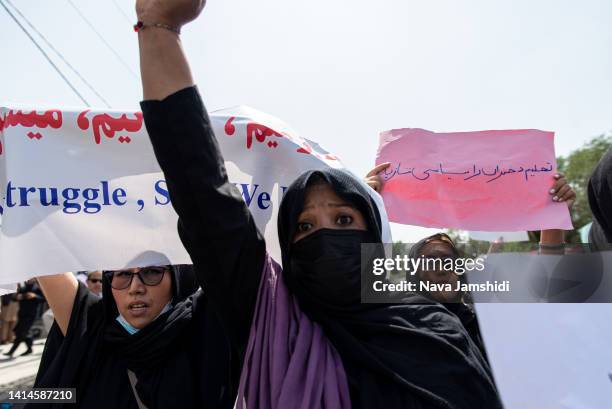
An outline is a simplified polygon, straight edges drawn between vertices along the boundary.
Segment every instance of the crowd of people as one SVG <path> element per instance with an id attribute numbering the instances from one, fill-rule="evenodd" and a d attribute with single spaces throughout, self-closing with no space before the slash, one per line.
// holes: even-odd
<path id="1" fill-rule="evenodd" d="M 19 356 L 26 356 L 32 353 L 33 340 L 37 337 L 42 337 L 49 332 L 54 320 L 53 311 L 48 306 L 36 279 L 32 278 L 22 283 L 19 283 L 15 292 L 1 296 L 0 317 L 0 345 L 12 344 L 11 348 L 3 355 L 13 358 L 16 351 L 22 343 L 26 345 L 27 350 L 19 354 Z M 90 292 L 98 297 L 102 297 L 102 271 L 81 271 L 76 274 L 77 279 L 82 280 Z M 41 327 L 35 329 L 35 324 L 39 319 L 43 322 Z"/>
<path id="2" fill-rule="evenodd" d="M 382 243 L 382 218 L 372 194 L 385 188 L 379 174 L 387 165 L 378 166 L 361 181 L 345 171 L 334 169 L 307 171 L 286 189 L 278 214 L 278 235 L 283 260 L 273 260 L 266 250 L 267 244 L 237 189 L 228 179 L 212 128 L 179 40 L 180 27 L 199 16 L 204 1 L 180 0 L 173 1 L 137 0 L 138 32 L 144 100 L 141 104 L 145 124 L 169 190 L 172 204 L 179 216 L 178 231 L 194 265 L 145 266 L 122 270 L 89 272 L 84 283 L 72 272 L 27 281 L 3 310 L 2 340 L 14 327 L 15 341 L 8 355 L 12 355 L 22 341 L 31 353 L 32 340 L 26 330 L 36 315 L 31 312 L 46 300 L 53 318 L 36 380 L 35 387 L 76 387 L 79 408 L 400 408 L 493 409 L 502 407 L 474 310 L 465 294 L 454 292 L 408 293 L 393 304 L 361 304 L 361 243 Z M 595 217 L 592 237 L 597 249 L 612 241 L 612 153 L 608 152 L 589 181 L 589 200 Z M 459 252 L 449 236 L 440 232 L 413 245 L 411 257 L 459 257 Z M 562 175 L 555 176 L 547 193 L 552 200 L 572 205 L 576 195 Z M 563 230 L 541 231 L 541 249 L 556 251 L 564 245 Z M 438 272 L 419 272 L 421 279 L 447 283 L 458 279 L 455 274 Z M 19 302 L 18 319 L 9 307 L 14 305 Z"/>

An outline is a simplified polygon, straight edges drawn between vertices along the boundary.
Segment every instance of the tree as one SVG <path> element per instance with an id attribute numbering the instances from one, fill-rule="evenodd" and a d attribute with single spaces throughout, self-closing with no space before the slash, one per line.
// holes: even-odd
<path id="1" fill-rule="evenodd" d="M 612 148 L 612 134 L 603 134 L 592 139 L 580 148 L 572 152 L 566 157 L 561 157 L 557 158 L 557 167 L 560 172 L 564 174 L 567 180 L 571 185 L 577 195 L 572 212 L 572 220 L 576 230 L 567 233 L 566 241 L 571 242 L 580 242 L 578 229 L 591 222 L 592 216 L 588 201 L 587 189 L 590 176 L 594 168 L 607 150 Z"/>

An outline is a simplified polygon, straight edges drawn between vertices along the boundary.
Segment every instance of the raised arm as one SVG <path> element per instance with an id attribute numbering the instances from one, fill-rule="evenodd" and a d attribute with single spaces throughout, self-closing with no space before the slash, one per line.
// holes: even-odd
<path id="1" fill-rule="evenodd" d="M 66 333 L 70 319 L 78 286 L 77 280 L 71 272 L 62 274 L 40 277 L 37 278 L 38 282 L 49 305 L 54 314 L 54 318 L 64 336 Z"/>
<path id="2" fill-rule="evenodd" d="M 204 7 L 205 1 L 199 0 L 137 0 L 136 5 L 136 10 L 139 22 L 142 22 L 143 26 L 138 32 L 140 53 L 140 62 L 143 91 L 143 99 L 148 100 L 161 100 L 181 89 L 194 85 L 189 66 L 181 45 L 179 34 L 171 30 L 158 27 L 161 25 L 178 30 L 186 23 L 196 18 Z"/>
<path id="3" fill-rule="evenodd" d="M 158 161 L 164 173 L 172 204 L 179 216 L 179 234 L 194 264 L 198 279 L 206 295 L 213 304 L 227 329 L 232 340 L 240 349 L 246 345 L 265 254 L 265 244 L 243 199 L 236 187 L 228 181 L 223 159 L 220 153 L 208 116 L 193 82 L 188 64 L 182 49 L 179 35 L 174 30 L 198 16 L 204 2 L 191 0 L 139 0 L 137 4 L 138 19 L 144 23 L 144 28 L 139 31 L 140 54 L 144 101 L 141 105 L 146 126 Z"/>
<path id="4" fill-rule="evenodd" d="M 564 230 L 557 229 L 541 230 L 540 240 L 541 254 L 564 254 L 565 233 Z M 576 198 L 576 194 L 575 193 L 562 174 L 556 174 L 554 177 L 555 181 L 548 194 L 552 197 L 552 201 L 562 202 L 566 203 L 570 211 Z"/>

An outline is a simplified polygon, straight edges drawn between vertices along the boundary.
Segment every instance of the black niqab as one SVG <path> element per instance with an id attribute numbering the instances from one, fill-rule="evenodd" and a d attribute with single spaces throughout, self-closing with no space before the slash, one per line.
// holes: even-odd
<path id="1" fill-rule="evenodd" d="M 370 241 L 381 243 L 381 219 L 377 209 L 366 188 L 353 176 L 343 170 L 328 169 L 307 172 L 298 178 L 286 191 L 279 210 L 278 229 L 283 261 L 283 276 L 288 287 L 296 296 L 304 312 L 323 327 L 325 333 L 340 354 L 347 374 L 353 407 L 415 408 L 490 409 L 502 407 L 489 369 L 482 355 L 463 328 L 459 320 L 443 307 L 420 296 L 411 296 L 409 304 L 357 304 L 338 307 L 308 299 L 300 283 L 300 272 L 292 271 L 293 238 L 297 228 L 298 217 L 303 208 L 307 188 L 314 175 L 324 179 L 341 198 L 349 201 L 359 209 L 367 222 Z"/>

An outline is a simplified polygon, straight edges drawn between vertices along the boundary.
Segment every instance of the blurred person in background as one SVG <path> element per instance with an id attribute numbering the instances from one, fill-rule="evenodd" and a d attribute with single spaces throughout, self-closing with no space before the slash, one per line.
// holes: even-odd
<path id="1" fill-rule="evenodd" d="M 21 343 L 25 342 L 27 349 L 21 356 L 25 356 L 32 353 L 33 337 L 31 331 L 32 326 L 38 315 L 40 306 L 45 301 L 42 292 L 35 279 L 30 279 L 18 287 L 17 293 L 15 295 L 15 300 L 19 302 L 18 320 L 14 329 L 15 337 L 13 345 L 9 351 L 3 354 L 12 357 L 15 352 Z"/>
<path id="2" fill-rule="evenodd" d="M 98 296 L 102 297 L 103 292 L 102 279 L 102 271 L 97 270 L 95 271 L 90 271 L 87 275 L 87 286 L 92 293 Z"/>
<path id="3" fill-rule="evenodd" d="M 438 284 L 451 284 L 452 291 L 434 291 L 428 292 L 423 295 L 440 303 L 458 317 L 474 342 L 486 358 L 487 356 L 475 311 L 469 297 L 469 293 L 456 290 L 457 281 L 465 282 L 465 275 L 460 276 L 453 271 L 439 270 L 435 269 L 425 270 L 421 268 L 416 273 L 416 280 Z M 446 233 L 437 233 L 420 241 L 412 246 L 409 253 L 410 259 L 416 259 L 422 256 L 426 259 L 455 259 L 462 256 L 452 240 Z M 407 280 L 412 279 L 407 276 Z"/>
<path id="4" fill-rule="evenodd" d="M 13 342 L 14 338 L 14 334 L 13 330 L 17 322 L 17 318 L 19 307 L 19 302 L 14 299 L 14 294 L 6 294 L 1 297 L 2 308 L 0 312 L 0 345 Z"/>

